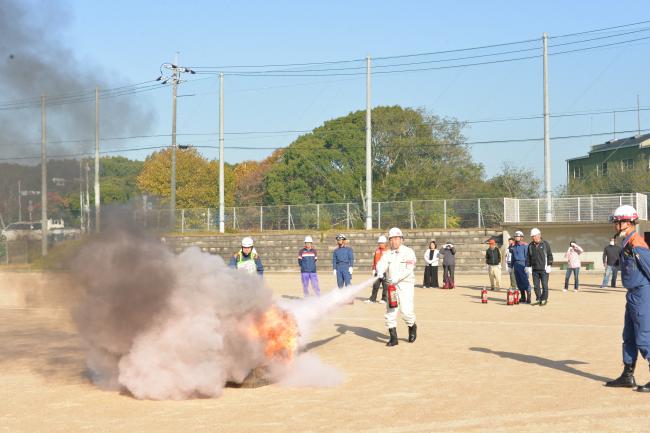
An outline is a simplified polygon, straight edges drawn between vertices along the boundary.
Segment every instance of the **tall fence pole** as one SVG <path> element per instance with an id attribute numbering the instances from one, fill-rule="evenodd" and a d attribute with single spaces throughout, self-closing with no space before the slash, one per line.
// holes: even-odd
<path id="1" fill-rule="evenodd" d="M 41 98 L 41 238 L 42 236 L 41 245 L 41 250 L 42 256 L 47 255 L 48 251 L 47 237 L 48 233 L 47 221 L 48 223 L 47 209 L 47 165 L 46 138 L 46 122 L 45 99 L 45 94 Z"/>
<path id="2" fill-rule="evenodd" d="M 207 225 L 207 230 L 209 233 L 210 229 L 210 208 L 207 208 L 207 219 L 206 217 Z"/>
<path id="3" fill-rule="evenodd" d="M 372 172 L 371 137 L 372 133 L 371 122 L 371 59 L 369 55 L 367 58 L 366 73 L 366 138 L 365 136 L 366 146 L 366 222 L 365 226 L 366 230 L 372 230 Z"/>
<path id="4" fill-rule="evenodd" d="M 289 204 L 287 207 L 287 230 L 291 230 L 291 208 Z"/>
<path id="5" fill-rule="evenodd" d="M 546 32 L 543 35 L 543 99 L 544 121 L 544 179 L 546 203 L 546 222 L 552 222 L 552 203 L 551 180 L 551 162 L 550 129 L 549 101 L 548 90 L 548 37 Z"/>
<path id="6" fill-rule="evenodd" d="M 447 200 L 443 200 L 443 219 L 444 223 L 443 223 L 445 230 L 447 227 Z"/>
<path id="7" fill-rule="evenodd" d="M 478 228 L 481 228 L 481 201 L 479 197 L 478 202 Z"/>
<path id="8" fill-rule="evenodd" d="M 224 212 L 225 206 L 225 200 L 224 195 L 225 187 L 224 172 L 225 168 L 224 155 L 224 79 L 224 74 L 220 72 L 219 77 L 219 135 L 219 232 L 224 234 L 225 228 Z"/>
<path id="9" fill-rule="evenodd" d="M 317 230 L 320 230 L 320 206 L 318 203 L 316 206 L 317 228 Z"/>
<path id="10" fill-rule="evenodd" d="M 184 233 L 185 225 L 185 209 L 181 209 L 181 221 L 182 225 L 181 228 L 181 232 Z"/>
<path id="11" fill-rule="evenodd" d="M 346 225 L 348 231 L 350 228 L 350 203 L 348 203 L 350 202 L 346 203 Z"/>
<path id="12" fill-rule="evenodd" d="M 377 228 L 380 229 L 381 229 L 381 202 L 378 202 L 378 217 Z"/>
<path id="13" fill-rule="evenodd" d="M 410 201 L 410 207 L 409 211 L 410 217 L 410 229 L 413 229 L 414 227 L 414 220 L 413 207 L 413 203 L 414 202 Z"/>
<path id="14" fill-rule="evenodd" d="M 263 231 L 263 206 L 260 206 L 260 231 Z"/>
<path id="15" fill-rule="evenodd" d="M 236 207 L 233 207 L 233 230 L 236 230 L 237 226 L 237 222 Z"/>

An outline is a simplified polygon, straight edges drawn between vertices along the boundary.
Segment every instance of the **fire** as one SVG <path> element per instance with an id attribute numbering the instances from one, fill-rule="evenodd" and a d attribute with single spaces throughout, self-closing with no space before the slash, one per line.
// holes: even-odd
<path id="1" fill-rule="evenodd" d="M 253 334 L 264 341 L 265 347 L 265 354 L 268 359 L 278 358 L 288 362 L 292 360 L 297 349 L 298 337 L 299 333 L 297 325 L 294 319 L 288 312 L 274 305 L 269 309 L 256 321 Z"/>

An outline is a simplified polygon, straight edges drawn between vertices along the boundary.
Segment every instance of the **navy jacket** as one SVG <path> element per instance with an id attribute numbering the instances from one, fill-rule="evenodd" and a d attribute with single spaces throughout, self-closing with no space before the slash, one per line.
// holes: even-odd
<path id="1" fill-rule="evenodd" d="M 353 251 L 350 247 L 344 246 L 342 247 L 338 247 L 334 250 L 332 258 L 333 269 L 341 268 L 354 267 L 354 256 Z"/>
<path id="2" fill-rule="evenodd" d="M 298 263 L 300 267 L 301 273 L 316 273 L 317 252 L 315 248 L 308 249 L 304 247 L 298 252 Z"/>

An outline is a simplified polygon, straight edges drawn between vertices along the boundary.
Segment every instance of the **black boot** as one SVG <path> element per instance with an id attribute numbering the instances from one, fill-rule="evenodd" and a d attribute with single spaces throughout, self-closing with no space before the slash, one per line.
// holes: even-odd
<path id="1" fill-rule="evenodd" d="M 635 363 L 631 364 L 625 364 L 624 369 L 620 377 L 614 380 L 606 382 L 605 386 L 612 387 L 619 387 L 632 388 L 636 386 L 636 383 L 633 375 L 635 367 Z M 643 387 L 640 386 L 636 389 L 638 390 Z M 650 391 L 650 388 L 647 389 Z"/>
<path id="2" fill-rule="evenodd" d="M 394 346 L 398 344 L 398 342 L 396 328 L 389 328 L 390 339 L 386 344 L 386 346 Z"/>
<path id="3" fill-rule="evenodd" d="M 650 392 L 650 382 L 649 382 L 644 385 L 637 386 L 635 390 L 635 391 L 640 392 Z"/>
<path id="4" fill-rule="evenodd" d="M 417 334 L 417 325 L 414 323 L 413 325 L 408 327 L 409 331 L 408 342 L 412 343 L 416 340 Z"/>

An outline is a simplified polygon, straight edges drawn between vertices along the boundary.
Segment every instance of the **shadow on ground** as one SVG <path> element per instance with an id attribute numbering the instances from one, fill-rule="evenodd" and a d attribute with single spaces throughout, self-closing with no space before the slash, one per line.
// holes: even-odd
<path id="1" fill-rule="evenodd" d="M 558 360 L 558 361 L 533 355 L 528 355 L 519 353 L 500 351 L 494 351 L 488 348 L 476 347 L 472 347 L 468 350 L 490 354 L 492 354 L 504 358 L 530 364 L 534 364 L 553 369 L 567 373 L 572 374 L 599 382 L 605 382 L 611 379 L 582 371 L 571 366 L 574 365 L 584 365 L 589 363 L 576 360 Z"/>

